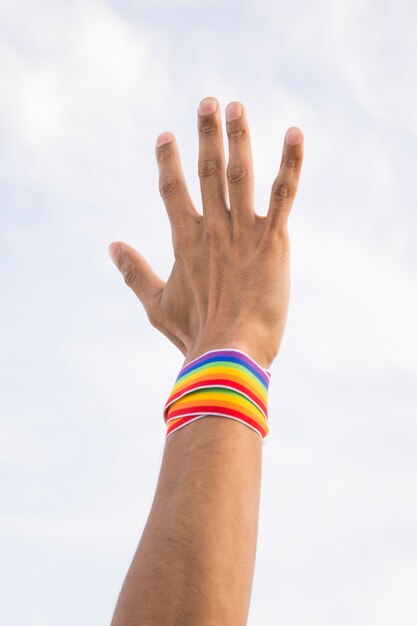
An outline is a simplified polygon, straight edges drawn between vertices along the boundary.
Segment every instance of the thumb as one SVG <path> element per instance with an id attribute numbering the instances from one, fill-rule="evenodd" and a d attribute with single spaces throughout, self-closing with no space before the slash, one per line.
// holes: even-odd
<path id="1" fill-rule="evenodd" d="M 125 243 L 117 241 L 110 244 L 108 248 L 109 254 L 116 266 L 122 274 L 125 282 L 132 289 L 147 311 L 151 304 L 160 293 L 165 285 L 164 281 L 158 277 L 142 255 L 129 245 Z"/>

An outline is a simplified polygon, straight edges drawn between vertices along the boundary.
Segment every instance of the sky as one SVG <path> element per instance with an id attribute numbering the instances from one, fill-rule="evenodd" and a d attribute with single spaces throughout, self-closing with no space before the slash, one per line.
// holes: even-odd
<path id="1" fill-rule="evenodd" d="M 182 354 L 150 325 L 143 309 L 107 256 L 109 242 L 122 239 L 142 252 L 160 276 L 168 277 L 173 260 L 169 224 L 159 192 L 154 147 L 157 134 L 168 129 L 176 135 L 186 179 L 196 206 L 202 208 L 197 171 L 197 106 L 203 96 L 216 96 L 223 110 L 232 99 L 244 103 L 249 118 L 255 173 L 257 213 L 266 214 L 272 182 L 278 170 L 285 130 L 297 124 L 305 134 L 305 157 L 299 191 L 288 222 L 291 241 L 291 297 L 285 337 L 272 370 L 269 405 L 269 434 L 264 443 L 258 547 L 248 626 L 413 626 L 417 623 L 417 330 L 417 270 L 415 176 L 417 157 L 416 3 L 411 0 L 232 1 L 150 0 L 124 1 L 0 0 L 0 622 L 6 626 L 86 626 L 109 624 L 120 587 L 149 513 L 163 452 L 165 429 L 161 410 L 183 361 Z"/>

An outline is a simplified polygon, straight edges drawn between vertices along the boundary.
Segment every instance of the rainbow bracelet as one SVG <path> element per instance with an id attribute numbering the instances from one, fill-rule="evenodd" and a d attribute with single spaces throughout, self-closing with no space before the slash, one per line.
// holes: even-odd
<path id="1" fill-rule="evenodd" d="M 184 366 L 178 376 L 164 408 L 164 420 L 167 425 L 167 437 L 173 432 L 200 418 L 212 416 L 221 416 L 239 421 L 257 432 L 263 440 L 268 433 L 267 395 L 271 373 L 259 366 L 253 359 L 243 352 L 233 349 L 222 349 L 207 352 Z"/>

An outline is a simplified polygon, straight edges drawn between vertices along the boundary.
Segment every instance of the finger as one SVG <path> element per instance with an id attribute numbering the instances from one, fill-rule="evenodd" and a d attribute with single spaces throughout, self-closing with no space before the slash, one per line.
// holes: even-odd
<path id="1" fill-rule="evenodd" d="M 140 253 L 126 243 L 120 242 L 114 242 L 109 245 L 109 253 L 116 266 L 122 274 L 126 283 L 133 291 L 140 300 L 149 316 L 155 302 L 160 296 L 165 285 L 164 281 L 157 276 L 151 267 Z"/>
<path id="2" fill-rule="evenodd" d="M 176 225 L 183 224 L 190 217 L 201 217 L 196 210 L 194 206 L 187 187 L 182 169 L 179 153 L 175 137 L 171 132 L 163 132 L 157 138 L 155 151 L 159 172 L 159 190 L 168 214 L 173 230 Z"/>
<path id="3" fill-rule="evenodd" d="M 227 215 L 228 210 L 227 201 L 227 186 L 225 168 L 225 159 L 219 106 L 217 100 L 211 96 L 202 100 L 199 105 L 198 116 L 199 148 L 198 168 L 204 216 L 212 215 L 221 216 Z"/>
<path id="4" fill-rule="evenodd" d="M 286 228 L 288 217 L 297 191 L 303 157 L 303 135 L 300 129 L 296 127 L 291 127 L 286 134 L 279 172 L 273 184 L 271 192 L 270 203 L 267 215 L 267 219 L 273 229 Z"/>
<path id="5" fill-rule="evenodd" d="M 158 329 L 163 333 L 186 355 L 186 348 L 183 342 L 170 331 L 166 326 L 161 324 L 158 309 L 165 284 L 163 280 L 158 277 L 142 255 L 133 248 L 127 244 L 122 242 L 114 242 L 109 245 L 109 253 L 116 266 L 122 274 L 127 285 L 132 289 L 143 305 L 150 321 L 152 325 Z"/>
<path id="6" fill-rule="evenodd" d="M 229 146 L 229 158 L 227 170 L 227 175 L 231 212 L 232 220 L 246 218 L 254 215 L 254 183 L 252 157 L 249 130 L 245 111 L 243 105 L 239 102 L 230 102 L 226 109 L 226 124 Z"/>

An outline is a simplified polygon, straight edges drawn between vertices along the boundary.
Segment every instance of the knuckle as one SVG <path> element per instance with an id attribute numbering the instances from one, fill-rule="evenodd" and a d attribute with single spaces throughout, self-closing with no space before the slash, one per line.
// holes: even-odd
<path id="1" fill-rule="evenodd" d="M 160 179 L 159 186 L 160 193 L 163 199 L 166 200 L 172 196 L 176 189 L 178 185 L 178 181 L 175 176 L 171 175 L 166 175 Z"/>
<path id="2" fill-rule="evenodd" d="M 137 267 L 129 260 L 125 260 L 121 265 L 120 270 L 123 276 L 125 283 L 130 287 L 132 286 L 136 278 L 137 274 Z"/>
<path id="3" fill-rule="evenodd" d="M 218 241 L 218 234 L 216 230 L 214 229 L 207 229 L 205 233 L 205 239 L 208 245 L 215 245 Z"/>
<path id="4" fill-rule="evenodd" d="M 202 137 L 209 137 L 217 135 L 218 130 L 216 122 L 214 118 L 203 118 L 199 123 L 199 132 Z"/>
<path id="5" fill-rule="evenodd" d="M 173 249 L 175 258 L 183 258 L 185 252 L 187 248 L 186 244 L 187 240 L 185 233 L 181 230 L 177 230 L 172 237 Z"/>
<path id="6" fill-rule="evenodd" d="M 295 155 L 290 153 L 286 154 L 283 158 L 283 164 L 285 168 L 290 170 L 292 171 L 296 169 L 298 164 L 299 160 Z"/>
<path id="7" fill-rule="evenodd" d="M 227 172 L 227 176 L 228 182 L 232 185 L 240 183 L 248 179 L 248 172 L 246 168 L 238 166 L 234 167 L 229 167 Z"/>
<path id="8" fill-rule="evenodd" d="M 278 253 L 281 258 L 288 258 L 290 251 L 290 240 L 285 216 L 278 216 L 274 223 L 266 231 L 263 245 L 269 250 L 273 249 Z"/>
<path id="9" fill-rule="evenodd" d="M 178 259 L 183 258 L 184 254 L 185 247 L 184 244 L 184 240 L 179 238 L 175 238 L 173 244 L 174 255 L 176 259 Z"/>
<path id="10" fill-rule="evenodd" d="M 208 221 L 210 222 L 206 223 L 204 234 L 205 240 L 209 243 L 215 243 L 218 239 L 218 229 L 215 222 L 213 221 Z"/>
<path id="11" fill-rule="evenodd" d="M 210 178 L 214 176 L 218 173 L 220 168 L 219 163 L 215 159 L 211 158 L 207 158 L 205 159 L 200 159 L 198 165 L 198 174 L 201 179 L 206 179 Z"/>
<path id="12" fill-rule="evenodd" d="M 245 128 L 235 128 L 237 129 L 229 130 L 228 133 L 229 142 L 234 144 L 237 143 L 242 142 L 246 137 L 247 132 Z"/>
<path id="13" fill-rule="evenodd" d="M 277 179 L 274 183 L 272 189 L 272 194 L 273 198 L 277 203 L 281 203 L 287 200 L 292 198 L 295 194 L 295 187 L 292 183 L 285 179 Z"/>
<path id="14" fill-rule="evenodd" d="M 162 146 L 157 149 L 157 151 L 156 158 L 158 163 L 169 160 L 173 159 L 175 156 L 175 151 L 170 143 Z"/>
<path id="15" fill-rule="evenodd" d="M 287 220 L 281 220 L 276 227 L 276 233 L 279 244 L 283 252 L 289 251 L 290 241 L 287 224 Z"/>

